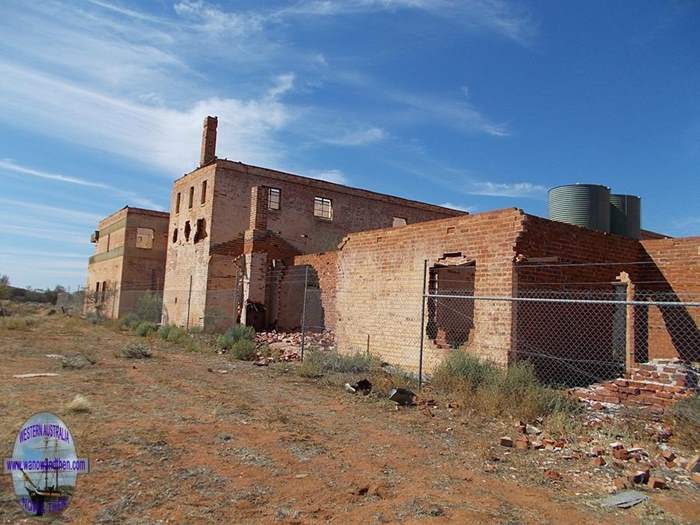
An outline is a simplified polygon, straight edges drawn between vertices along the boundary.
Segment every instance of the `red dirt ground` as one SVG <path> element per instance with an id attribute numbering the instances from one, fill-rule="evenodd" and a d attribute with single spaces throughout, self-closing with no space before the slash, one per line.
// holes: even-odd
<path id="1" fill-rule="evenodd" d="M 61 416 L 73 432 L 79 455 L 90 457 L 92 472 L 80 477 L 72 503 L 56 523 L 558 523 L 697 523 L 700 498 L 696 489 L 648 492 L 650 501 L 628 510 L 603 510 L 599 503 L 610 487 L 576 471 L 580 465 L 569 466 L 561 482 L 546 481 L 532 451 L 507 453 L 496 444 L 506 425 L 436 409 L 434 418 L 417 408 L 397 411 L 389 402 L 347 394 L 341 389 L 298 377 L 290 363 L 261 368 L 211 353 L 188 353 L 178 346 L 151 339 L 155 358 L 142 360 L 116 358 L 114 352 L 136 337 L 59 315 L 48 317 L 29 331 L 0 331 L 0 349 L 3 367 L 0 388 L 0 444 L 9 458 L 18 427 L 34 412 L 48 410 Z M 36 518 L 24 518 L 13 496 L 10 475 L 1 476 L 0 523 L 32 523 Z M 80 370 L 62 369 L 60 361 L 45 354 L 69 354 L 88 350 L 99 360 L 96 365 Z M 89 414 L 69 413 L 64 407 L 77 393 L 88 397 L 93 409 Z M 12 375 L 31 372 L 57 372 L 58 378 L 16 379 Z M 498 455 L 497 468 L 484 468 L 494 460 Z"/>

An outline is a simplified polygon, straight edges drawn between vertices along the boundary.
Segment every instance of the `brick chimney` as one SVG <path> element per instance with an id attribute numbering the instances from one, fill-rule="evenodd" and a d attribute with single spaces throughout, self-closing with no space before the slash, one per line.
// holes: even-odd
<path id="1" fill-rule="evenodd" d="M 267 230 L 268 193 L 269 189 L 264 186 L 253 186 L 251 189 L 250 214 L 249 230 Z"/>
<path id="2" fill-rule="evenodd" d="M 217 127 L 218 121 L 217 117 L 207 116 L 204 121 L 201 148 L 200 168 L 212 162 L 216 159 L 216 143 Z"/>

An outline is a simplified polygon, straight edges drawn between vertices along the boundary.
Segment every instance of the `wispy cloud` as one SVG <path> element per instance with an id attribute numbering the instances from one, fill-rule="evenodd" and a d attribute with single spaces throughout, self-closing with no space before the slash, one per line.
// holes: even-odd
<path id="1" fill-rule="evenodd" d="M 349 180 L 346 176 L 341 170 L 335 169 L 331 169 L 327 170 L 316 170 L 306 171 L 306 175 L 309 177 L 339 184 L 345 185 L 349 184 Z"/>
<path id="2" fill-rule="evenodd" d="M 467 194 L 500 197 L 514 197 L 543 198 L 547 191 L 547 187 L 527 182 L 511 183 L 504 183 L 484 181 L 470 181 L 466 186 L 465 190 Z"/>
<path id="3" fill-rule="evenodd" d="M 362 146 L 383 140 L 387 136 L 383 129 L 376 127 L 370 127 L 372 128 L 348 132 L 336 138 L 329 138 L 322 140 L 327 143 L 342 146 Z"/>
<path id="4" fill-rule="evenodd" d="M 404 10 L 411 10 L 423 12 L 439 18 L 449 23 L 461 26 L 464 30 L 492 32 L 522 44 L 528 44 L 536 34 L 536 27 L 528 14 L 513 4 L 502 0 L 308 0 L 296 3 L 290 7 L 279 10 L 274 16 L 322 16 L 326 17 L 384 11 L 393 12 Z"/>
<path id="5" fill-rule="evenodd" d="M 449 202 L 445 202 L 440 204 L 439 205 L 439 206 L 465 212 L 468 213 L 472 213 L 476 210 L 476 206 L 465 206 L 456 204 Z"/>
<path id="6" fill-rule="evenodd" d="M 291 120 L 293 112 L 279 98 L 289 87 L 294 78 L 287 76 L 279 77 L 269 90 L 256 99 L 214 98 L 198 101 L 184 109 L 156 107 L 105 94 L 41 72 L 0 61 L 0 72 L 5 80 L 0 86 L 0 105 L 6 118 L 27 120 L 40 123 L 46 132 L 77 143 L 131 158 L 167 170 L 174 176 L 178 176 L 189 167 L 194 169 L 198 155 L 196 145 L 200 140 L 202 115 L 219 115 L 220 126 L 227 130 L 220 138 L 218 151 L 220 155 L 264 165 L 276 164 L 282 148 L 273 138 L 273 133 Z"/>
<path id="7" fill-rule="evenodd" d="M 24 176 L 35 177 L 62 183 L 72 184 L 89 188 L 95 188 L 108 191 L 114 194 L 130 200 L 132 204 L 153 209 L 161 209 L 161 206 L 150 199 L 138 193 L 126 191 L 108 184 L 92 181 L 83 178 L 64 175 L 45 171 L 21 165 L 10 159 L 0 160 L 0 172 L 4 170 Z"/>
<path id="8" fill-rule="evenodd" d="M 14 209 L 21 208 L 55 218 L 56 220 L 69 221 L 74 221 L 86 224 L 93 224 L 102 219 L 101 215 L 67 208 L 40 204 L 12 199 L 0 198 L 0 203 L 2 203 L 7 211 L 14 212 Z"/>
<path id="9" fill-rule="evenodd" d="M 90 181 L 85 179 L 53 173 L 26 167 L 17 164 L 10 159 L 0 160 L 0 170 L 5 170 L 25 175 L 44 179 L 90 187 L 106 189 L 111 189 L 110 186 L 97 182 Z"/>

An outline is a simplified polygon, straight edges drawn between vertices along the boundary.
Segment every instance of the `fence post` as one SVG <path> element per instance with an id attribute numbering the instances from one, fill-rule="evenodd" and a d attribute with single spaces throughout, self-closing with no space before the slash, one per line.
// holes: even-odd
<path id="1" fill-rule="evenodd" d="M 301 327 L 301 362 L 304 358 L 305 342 L 305 321 L 306 299 L 308 279 L 308 264 L 305 268 L 304 290 L 303 295 Z"/>
<path id="2" fill-rule="evenodd" d="M 625 346 L 625 371 L 629 373 L 635 365 L 636 360 L 635 351 L 636 342 L 635 341 L 635 305 L 629 303 L 635 300 L 635 285 L 628 279 L 626 293 L 626 300 L 628 303 L 626 306 L 626 323 Z"/>
<path id="3" fill-rule="evenodd" d="M 419 362 L 418 380 L 419 386 L 419 391 L 422 387 L 423 363 L 424 335 L 425 314 L 426 292 L 427 266 L 428 261 L 425 258 L 423 268 L 423 281 L 421 297 L 421 312 L 420 335 Z"/>
<path id="4" fill-rule="evenodd" d="M 188 296 L 187 305 L 187 306 L 186 329 L 189 330 L 190 326 L 190 308 L 191 304 L 192 284 L 192 275 L 190 275 L 189 280 Z"/>

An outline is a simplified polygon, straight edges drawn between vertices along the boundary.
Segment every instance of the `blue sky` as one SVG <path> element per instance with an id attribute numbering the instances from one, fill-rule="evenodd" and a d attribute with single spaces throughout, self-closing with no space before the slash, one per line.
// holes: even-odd
<path id="1" fill-rule="evenodd" d="M 29 2 L 5 0 L 0 5 L 0 219 L 0 269 L 15 285 L 50 286 L 60 283 L 74 287 L 84 282 L 90 234 L 99 218 L 125 205 L 166 209 L 171 181 L 196 166 L 203 116 L 219 115 L 219 156 L 476 212 L 512 206 L 546 217 L 546 188 L 569 182 L 601 183 L 643 197 L 643 227 L 677 235 L 700 234 L 700 95 L 700 3 L 689 1 L 510 2 L 505 0 L 304 0 L 263 2 L 171 0 L 86 0 Z"/>

